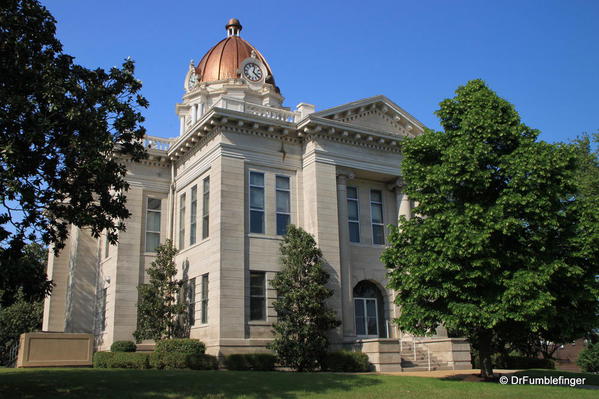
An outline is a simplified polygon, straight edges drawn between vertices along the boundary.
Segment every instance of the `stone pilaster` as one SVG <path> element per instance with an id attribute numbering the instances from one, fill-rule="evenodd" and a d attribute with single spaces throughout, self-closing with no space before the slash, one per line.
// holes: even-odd
<path id="1" fill-rule="evenodd" d="M 339 237 L 340 269 L 341 297 L 343 328 L 343 336 L 355 336 L 355 327 L 354 318 L 351 273 L 351 258 L 350 249 L 348 216 L 347 193 L 347 179 L 354 179 L 354 174 L 350 170 L 337 169 L 337 197 L 338 209 L 339 231 Z"/>

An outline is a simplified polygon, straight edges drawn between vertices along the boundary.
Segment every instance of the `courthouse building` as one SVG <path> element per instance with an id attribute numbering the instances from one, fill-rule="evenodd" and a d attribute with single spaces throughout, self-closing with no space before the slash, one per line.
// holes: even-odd
<path id="1" fill-rule="evenodd" d="M 278 248 L 289 222 L 313 234 L 324 256 L 334 294 L 328 302 L 343 323 L 331 333 L 332 346 L 365 351 L 379 370 L 398 370 L 411 366 L 469 368 L 469 347 L 462 339 L 448 338 L 445 329 L 439 328 L 436 336 L 425 338 L 405 335 L 391 322 L 401 309 L 393 303 L 394 294 L 387 286 L 386 270 L 379 258 L 386 245 L 387 225 L 396 224 L 400 214 L 410 218 L 412 203 L 404 194 L 400 168 L 402 139 L 423 133 L 423 124 L 386 97 L 381 95 L 318 111 L 314 105 L 301 102 L 294 110 L 285 107 L 275 76 L 264 55 L 240 36 L 242 25 L 234 18 L 226 26 L 227 36 L 208 51 L 197 65 L 191 63 L 184 79 L 185 95 L 175 109 L 180 122 L 178 136 L 169 139 L 147 136 L 148 159 L 135 163 L 124 160 L 128 169 L 127 206 L 132 215 L 126 222 L 126 231 L 120 233 L 117 245 L 109 245 L 104 237 L 94 239 L 87 230 L 73 226 L 66 247 L 56 258 L 51 252 L 48 273 L 57 286 L 45 303 L 43 331 L 84 332 L 95 334 L 98 350 L 107 349 L 115 340 L 131 340 L 136 327 L 137 286 L 147 280 L 145 270 L 155 258 L 156 247 L 170 237 L 180 251 L 175 259 L 188 288 L 190 336 L 205 341 L 208 354 L 220 355 L 266 350 L 276 316 L 272 304 L 277 295 L 268 283 L 280 269 Z"/>

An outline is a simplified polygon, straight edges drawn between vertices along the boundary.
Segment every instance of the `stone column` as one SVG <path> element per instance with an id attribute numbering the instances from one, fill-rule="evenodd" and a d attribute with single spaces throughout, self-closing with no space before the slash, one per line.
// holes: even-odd
<path id="1" fill-rule="evenodd" d="M 401 228 L 399 224 L 399 218 L 404 215 L 407 220 L 411 219 L 412 211 L 411 201 L 405 192 L 405 182 L 400 178 L 387 187 L 395 192 L 396 199 L 397 213 L 398 227 Z M 398 318 L 402 310 L 393 302 L 391 305 L 392 318 Z M 397 338 L 401 338 L 402 332 L 398 330 L 396 325 L 394 325 L 396 331 L 392 334 Z M 396 296 L 396 291 L 391 291 L 391 297 L 393 300 Z"/>
<path id="2" fill-rule="evenodd" d="M 197 112 L 198 106 L 197 104 L 193 104 L 191 108 L 191 121 L 192 125 L 196 122 L 197 118 Z"/>
<path id="3" fill-rule="evenodd" d="M 354 179 L 354 174 L 349 170 L 337 169 L 337 193 L 338 209 L 339 231 L 339 244 L 341 271 L 340 275 L 343 330 L 343 336 L 355 336 L 355 329 L 351 272 L 351 260 L 348 217 L 347 194 L 347 179 Z"/>
<path id="4" fill-rule="evenodd" d="M 395 192 L 396 198 L 396 202 L 398 210 L 398 216 L 397 214 L 398 221 L 401 216 L 405 216 L 409 220 L 412 214 L 412 208 L 410 200 L 405 192 L 405 184 L 401 178 L 398 178 L 392 186 Z"/>
<path id="5" fill-rule="evenodd" d="M 185 125 L 185 118 L 184 116 L 180 116 L 180 135 L 181 137 L 184 133 Z"/>

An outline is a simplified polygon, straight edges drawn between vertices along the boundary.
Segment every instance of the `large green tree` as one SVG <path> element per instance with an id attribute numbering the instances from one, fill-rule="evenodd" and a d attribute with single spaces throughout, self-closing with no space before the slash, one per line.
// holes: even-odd
<path id="1" fill-rule="evenodd" d="M 56 21 L 47 9 L 34 0 L 3 0 L 0 6 L 0 136 L 0 274 L 7 274 L 8 266 L 18 261 L 27 242 L 40 241 L 59 250 L 68 234 L 68 225 L 88 226 L 96 237 L 105 230 L 111 242 L 116 242 L 118 231 L 124 229 L 123 221 L 131 214 L 125 207 L 127 184 L 124 178 L 126 170 L 119 158 L 127 157 L 137 161 L 146 155 L 141 141 L 145 132 L 140 108 L 147 107 L 147 100 L 139 94 L 141 82 L 135 78 L 133 61 L 127 59 L 120 68 L 114 67 L 107 71 L 100 68 L 89 69 L 75 63 L 73 57 L 63 52 L 61 42 L 55 37 Z"/>
<path id="2" fill-rule="evenodd" d="M 298 371 L 310 371 L 320 366 L 328 347 L 327 333 L 331 329 L 337 327 L 340 323 L 336 318 L 335 312 L 326 306 L 325 301 L 334 294 L 326 285 L 330 276 L 323 269 L 323 256 L 312 235 L 297 226 L 290 225 L 280 247 L 282 269 L 271 282 L 271 286 L 277 290 L 277 299 L 273 305 L 277 313 L 277 320 L 273 326 L 275 337 L 269 347 L 275 352 L 281 364 Z"/>
<path id="3" fill-rule="evenodd" d="M 495 345 L 518 340 L 530 332 L 548 336 L 577 338 L 597 325 L 599 283 L 596 278 L 599 273 L 598 238 L 591 232 L 597 229 L 596 221 L 589 217 L 590 206 L 581 206 L 576 181 L 577 157 L 572 147 L 536 141 L 538 132 L 523 124 L 513 106 L 499 97 L 479 79 L 458 88 L 455 97 L 442 102 L 437 113 L 444 131 L 429 131 L 404 143 L 402 169 L 406 182 L 406 194 L 418 204 L 411 220 L 401 219 L 399 228 L 391 228 L 388 247 L 381 259 L 389 269 L 390 285 L 397 293 L 396 302 L 402 310 L 397 322 L 400 328 L 418 334 L 428 334 L 440 324 L 467 337 L 480 354 L 482 375 L 492 376 L 491 354 L 498 349 Z"/>
<path id="4" fill-rule="evenodd" d="M 138 286 L 137 328 L 133 335 L 138 343 L 145 339 L 159 340 L 176 336 L 180 328 L 181 319 L 184 315 L 187 307 L 184 301 L 177 299 L 184 281 L 176 279 L 177 270 L 174 258 L 178 251 L 173 245 L 171 240 L 167 240 L 165 244 L 158 246 L 156 257 L 147 271 L 149 282 Z"/>

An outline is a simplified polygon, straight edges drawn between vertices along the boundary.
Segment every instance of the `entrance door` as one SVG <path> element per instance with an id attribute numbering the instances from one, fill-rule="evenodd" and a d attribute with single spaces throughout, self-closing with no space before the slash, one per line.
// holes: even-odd
<path id="1" fill-rule="evenodd" d="M 377 298 L 354 298 L 355 311 L 356 331 L 357 336 L 365 338 L 374 338 L 379 336 L 378 331 Z"/>

